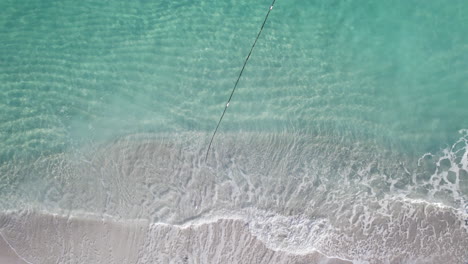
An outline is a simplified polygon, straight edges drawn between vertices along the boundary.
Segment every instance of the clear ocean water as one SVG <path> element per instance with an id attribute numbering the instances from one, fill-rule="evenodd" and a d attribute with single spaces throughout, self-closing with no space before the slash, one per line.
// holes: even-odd
<path id="1" fill-rule="evenodd" d="M 163 1 L 76 1 L 2 0 L 0 4 L 0 209 L 7 210 L 40 209 L 48 212 L 81 211 L 97 214 L 107 214 L 124 219 L 145 218 L 155 223 L 182 224 L 211 215 L 222 217 L 239 214 L 256 223 L 250 230 L 272 248 L 300 252 L 315 248 L 328 255 L 358 261 L 382 260 L 403 251 L 405 261 L 431 255 L 435 238 L 441 241 L 443 251 L 461 262 L 467 260 L 468 228 L 463 221 L 468 218 L 468 44 L 468 2 L 463 0 L 443 1 L 398 1 L 384 2 L 365 0 L 277 1 L 244 73 L 214 142 L 208 160 L 204 159 L 209 140 L 247 54 L 270 5 L 270 1 L 189 1 L 185 0 Z M 441 214 L 451 218 L 440 237 L 415 230 L 423 246 L 415 248 L 412 243 L 394 236 L 408 218 L 422 225 L 436 225 Z M 275 225 L 287 226 L 288 217 L 300 217 L 311 229 L 307 232 L 286 231 L 293 239 L 287 240 L 275 231 Z M 275 214 L 274 221 L 264 215 Z M 384 245 L 379 251 L 372 246 Z"/>

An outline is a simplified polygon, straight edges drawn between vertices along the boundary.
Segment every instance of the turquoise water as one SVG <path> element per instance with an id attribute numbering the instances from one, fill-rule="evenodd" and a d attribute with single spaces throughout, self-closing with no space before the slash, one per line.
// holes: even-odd
<path id="1" fill-rule="evenodd" d="M 129 175 L 145 175 L 145 186 L 128 192 L 130 197 L 149 188 L 146 175 L 180 175 L 173 171 L 188 169 L 190 163 L 201 176 L 207 171 L 214 175 L 214 187 L 225 175 L 245 175 L 246 179 L 233 182 L 255 182 L 256 174 L 280 175 L 276 183 L 260 180 L 257 187 L 284 183 L 281 177 L 297 177 L 298 182 L 313 174 L 309 192 L 315 192 L 318 185 L 326 186 L 322 196 L 305 196 L 319 208 L 327 195 L 327 181 L 346 182 L 342 195 L 354 195 L 367 186 L 374 188 L 369 195 L 378 200 L 396 195 L 441 203 L 456 209 L 461 209 L 468 193 L 467 154 L 466 150 L 468 119 L 468 36 L 466 32 L 468 5 L 466 1 L 394 1 L 386 3 L 366 0 L 352 1 L 277 1 L 241 80 L 215 140 L 210 161 L 203 165 L 204 151 L 270 3 L 266 1 L 74 1 L 2 0 L 0 4 L 0 191 L 2 208 L 19 208 L 32 205 L 71 210 L 79 208 L 129 217 L 145 217 L 155 221 L 182 222 L 204 212 L 167 218 L 179 204 L 157 213 L 149 206 L 126 209 L 142 201 L 123 196 L 125 185 L 142 183 L 139 178 L 129 179 Z M 313 205 L 281 203 L 278 197 L 256 198 L 254 193 L 248 202 L 230 200 L 219 208 L 254 207 L 284 213 Z M 120 168 L 101 173 L 111 163 L 105 158 L 120 152 L 131 148 L 133 169 Z M 154 161 L 155 157 L 164 160 L 158 173 L 137 170 L 139 160 Z M 138 156 L 141 139 L 146 147 L 155 143 L 151 158 Z M 126 165 L 126 156 L 115 155 L 115 159 Z M 159 192 L 153 192 L 141 200 L 157 198 Z M 283 190 L 271 188 L 270 193 L 278 192 L 280 198 Z M 374 184 L 378 173 L 385 180 Z M 277 207 L 271 206 L 268 199 L 276 201 Z M 104 197 L 92 196 L 102 192 L 108 194 Z M 184 167 L 175 161 L 186 160 Z M 122 173 L 114 184 L 117 171 Z M 284 164 L 272 169 L 273 164 Z"/>
<path id="2" fill-rule="evenodd" d="M 1 18 L 1 121 L 2 162 L 14 156 L 62 151 L 78 140 L 93 138 L 106 139 L 112 136 L 144 131 L 209 131 L 213 129 L 253 40 L 264 17 L 266 2 L 186 2 L 138 1 L 127 3 L 86 1 L 78 3 L 70 1 L 1 1 Z M 226 131 L 242 131 L 302 130 L 366 140 L 370 139 L 423 152 L 437 149 L 453 142 L 459 129 L 468 128 L 467 88 L 468 40 L 465 32 L 467 4 L 463 1 L 454 1 L 449 4 L 441 1 L 418 2 L 404 1 L 388 4 L 373 3 L 366 1 L 321 1 L 314 3 L 280 0 L 248 66 L 222 128 Z"/>

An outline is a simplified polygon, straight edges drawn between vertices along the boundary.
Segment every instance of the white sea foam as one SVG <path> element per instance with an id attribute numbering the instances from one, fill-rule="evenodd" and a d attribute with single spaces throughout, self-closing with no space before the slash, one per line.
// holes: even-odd
<path id="1" fill-rule="evenodd" d="M 426 199 L 435 202 L 442 202 L 455 208 L 462 210 L 468 202 L 467 198 L 468 194 L 468 130 L 464 129 L 459 131 L 462 136 L 453 144 L 437 153 L 425 153 L 418 161 L 418 166 L 422 169 L 420 173 L 422 177 L 418 184 L 420 186 L 426 185 L 428 190 Z"/>
<path id="2" fill-rule="evenodd" d="M 462 227 L 464 215 L 454 205 L 462 195 L 461 179 L 442 188 L 437 180 L 449 179 L 448 172 L 458 163 L 462 167 L 466 159 L 456 159 L 462 151 L 443 152 L 429 155 L 435 159 L 427 161 L 428 153 L 413 164 L 402 156 L 383 151 L 379 146 L 361 144 L 347 145 L 343 142 L 334 143 L 321 138 L 298 134 L 221 134 L 222 139 L 213 145 L 213 152 L 206 164 L 201 157 L 205 146 L 202 134 L 191 133 L 176 135 L 134 135 L 106 144 L 91 147 L 71 155 L 40 160 L 33 165 L 37 172 L 48 173 L 50 179 L 45 186 L 38 185 L 41 201 L 32 207 L 60 215 L 75 215 L 92 213 L 104 223 L 109 215 L 118 222 L 136 218 L 147 222 L 151 232 L 157 234 L 143 249 L 165 247 L 159 242 L 180 243 L 169 235 L 179 236 L 181 231 L 204 240 L 197 231 L 215 223 L 220 226 L 213 229 L 209 228 L 203 232 L 222 232 L 226 228 L 253 238 L 268 251 L 304 256 L 316 252 L 360 263 L 411 262 L 450 261 L 457 262 L 466 257 L 468 230 Z M 435 199 L 438 190 L 460 190 L 458 196 L 452 195 L 439 205 Z M 420 192 L 427 184 L 439 189 L 435 191 Z M 189 245 L 185 244 L 169 255 L 185 250 Z M 449 167 L 442 160 L 447 157 L 453 161 Z M 14 237 L 19 227 L 14 227 L 9 235 Z M 228 247 L 225 237 L 217 242 Z M 146 261 L 158 256 L 148 253 Z M 219 260 L 221 255 L 209 255 Z M 200 247 L 200 254 L 207 248 Z"/>
<path id="3" fill-rule="evenodd" d="M 314 250 L 310 250 L 305 254 L 295 254 L 290 252 L 269 249 L 249 231 L 245 221 L 235 218 L 220 218 L 183 226 L 160 223 L 151 223 L 140 219 L 125 220 L 108 217 L 103 218 L 80 213 L 80 216 L 51 214 L 46 212 L 29 211 L 17 212 L 11 211 L 0 214 L 0 227 L 9 248 L 14 250 L 19 258 L 25 261 L 20 263 L 201 263 L 305 263 L 352 263 L 338 258 L 328 257 Z M 0 242 L 0 253 L 5 250 Z M 44 240 L 50 241 L 47 243 L 39 243 Z M 17 235 L 20 231 L 24 235 Z"/>

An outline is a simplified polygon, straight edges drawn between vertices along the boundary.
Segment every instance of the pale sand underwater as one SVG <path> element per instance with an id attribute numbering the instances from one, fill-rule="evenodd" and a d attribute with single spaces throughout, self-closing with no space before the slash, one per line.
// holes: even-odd
<path id="1" fill-rule="evenodd" d="M 396 1 L 350 0 L 277 0 L 246 67 L 206 160 L 209 141 L 271 2 L 267 1 L 163 0 L 109 1 L 87 0 L 1 0 L 0 13 L 0 264 L 21 263 L 44 264 L 93 263 L 342 263 L 347 261 L 358 264 L 443 263 L 465 264 L 468 260 L 468 106 L 468 35 L 466 29 L 468 1 L 406 0 Z"/>
<path id="2" fill-rule="evenodd" d="M 160 135 L 142 134 L 130 136 L 85 150 L 71 157 L 61 156 L 39 161 L 26 171 L 45 169 L 48 174 L 56 179 L 56 184 L 43 186 L 38 183 L 35 187 L 46 202 L 34 206 L 35 196 L 23 202 L 34 205 L 32 209 L 15 210 L 16 205 L 1 214 L 0 232 L 11 247 L 1 246 L 5 256 L 14 256 L 13 249 L 20 258 L 31 263 L 347 263 L 460 263 L 467 257 L 468 230 L 463 221 L 466 214 L 449 205 L 458 203 L 457 191 L 463 183 L 467 152 L 452 156 L 452 162 L 459 162 L 461 168 L 451 196 L 445 196 L 446 204 L 426 202 L 430 193 L 421 193 L 420 187 L 432 182 L 435 177 L 447 178 L 446 169 L 428 179 L 422 178 L 433 163 L 439 169 L 441 161 L 421 157 L 415 167 L 400 167 L 404 157 L 389 153 L 369 152 L 371 146 L 324 143 L 322 138 L 303 135 L 246 133 L 241 135 L 222 133 L 223 140 L 215 143 L 210 159 L 205 164 L 203 153 L 206 137 L 198 133 Z M 336 162 L 355 161 L 362 157 L 361 164 L 352 171 Z M 382 171 L 399 168 L 401 173 L 387 179 Z M 288 150 L 280 155 L 264 155 L 274 149 Z M 404 187 L 398 184 L 409 177 L 412 181 Z M 335 180 L 329 175 L 340 175 Z M 387 187 L 394 191 L 386 194 Z M 370 157 L 363 153 L 373 153 Z"/>

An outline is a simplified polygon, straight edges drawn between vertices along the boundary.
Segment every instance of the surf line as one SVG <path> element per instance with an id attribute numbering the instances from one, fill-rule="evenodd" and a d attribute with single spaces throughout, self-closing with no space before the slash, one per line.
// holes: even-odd
<path id="1" fill-rule="evenodd" d="M 273 0 L 272 4 L 270 6 L 262 25 L 250 50 L 245 60 L 242 68 L 239 74 L 231 93 L 228 100 L 226 104 L 223 112 L 218 122 L 210 141 L 206 154 L 205 159 L 205 163 L 207 160 L 208 156 L 212 143 L 217 132 L 221 122 L 225 114 L 228 107 L 239 82 L 240 79 L 243 73 L 247 63 L 258 40 L 262 32 L 270 13 L 274 6 L 276 0 Z"/>

